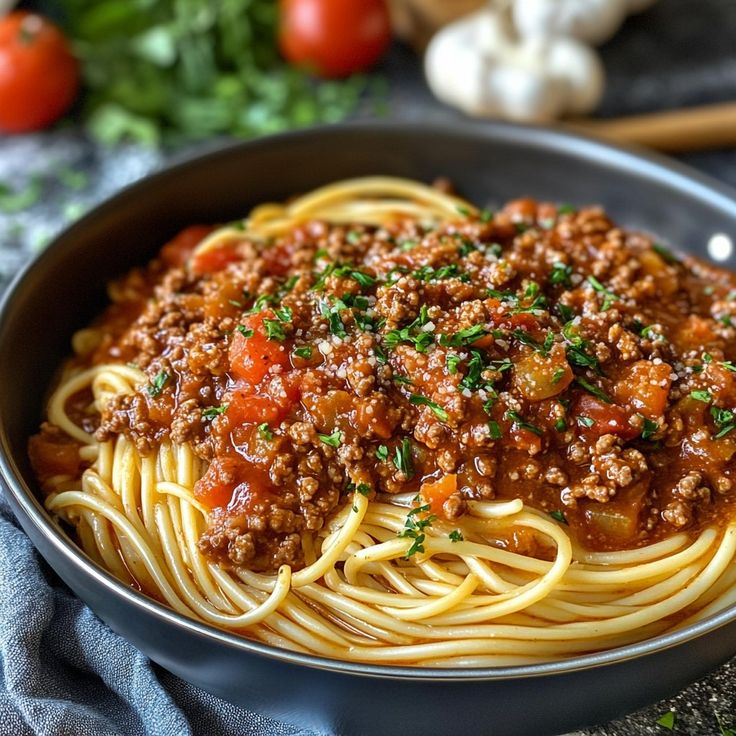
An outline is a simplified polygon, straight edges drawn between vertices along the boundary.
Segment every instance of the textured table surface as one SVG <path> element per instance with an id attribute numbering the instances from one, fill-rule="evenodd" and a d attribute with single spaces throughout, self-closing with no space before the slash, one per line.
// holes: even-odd
<path id="1" fill-rule="evenodd" d="M 601 50 L 608 74 L 607 92 L 600 111 L 605 115 L 625 114 L 736 98 L 736 0 L 662 0 L 649 12 L 629 20 L 619 34 Z M 14 273 L 64 226 L 93 205 L 171 159 L 197 150 L 165 152 L 132 146 L 104 150 L 86 138 L 80 129 L 73 126 L 40 135 L 0 139 L 0 180 L 21 189 L 33 180 L 40 189 L 39 200 L 24 211 L 0 215 L 0 288 L 4 288 Z M 736 722 L 735 660 L 673 697 L 621 719 L 584 732 L 591 736 L 635 736 L 668 733 L 657 721 L 668 710 L 676 711 L 675 733 L 703 736 L 722 733 L 718 718 L 725 727 Z M 434 101 L 422 82 L 420 65 L 409 50 L 397 46 L 382 69 L 391 84 L 389 116 L 396 120 L 445 122 L 457 119 L 458 114 Z M 716 151 L 680 157 L 686 162 L 736 188 L 736 151 Z M 71 180 L 63 174 L 69 170 L 85 174 Z"/>

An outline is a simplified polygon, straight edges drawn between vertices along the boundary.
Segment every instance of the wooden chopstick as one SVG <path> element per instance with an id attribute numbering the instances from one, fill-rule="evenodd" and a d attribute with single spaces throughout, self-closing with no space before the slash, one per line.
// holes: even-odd
<path id="1" fill-rule="evenodd" d="M 568 121 L 568 125 L 582 131 L 615 141 L 639 144 L 668 152 L 683 152 L 736 146 L 736 103 L 722 103 L 662 112 L 610 119 L 577 119 Z"/>

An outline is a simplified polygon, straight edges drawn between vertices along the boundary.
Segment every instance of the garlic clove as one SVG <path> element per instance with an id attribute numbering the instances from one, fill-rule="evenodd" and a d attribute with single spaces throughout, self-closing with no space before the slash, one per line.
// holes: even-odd
<path id="1" fill-rule="evenodd" d="M 545 122 L 555 120 L 563 114 L 566 91 L 564 81 L 548 77 L 536 70 L 519 66 L 499 66 L 488 73 L 484 88 L 483 109 L 497 109 L 505 119 L 523 122 Z"/>
<path id="2" fill-rule="evenodd" d="M 520 35 L 525 38 L 559 36 L 573 37 L 585 42 L 597 45 L 608 39 L 618 30 L 626 16 L 629 2 L 635 3 L 642 0 L 515 0 L 512 7 L 512 15 L 514 23 Z"/>
<path id="3" fill-rule="evenodd" d="M 548 47 L 546 57 L 546 69 L 551 76 L 565 80 L 567 87 L 565 113 L 577 115 L 589 113 L 598 105 L 603 94 L 605 83 L 605 74 L 603 66 L 597 53 L 591 48 L 572 39 L 557 39 Z"/>

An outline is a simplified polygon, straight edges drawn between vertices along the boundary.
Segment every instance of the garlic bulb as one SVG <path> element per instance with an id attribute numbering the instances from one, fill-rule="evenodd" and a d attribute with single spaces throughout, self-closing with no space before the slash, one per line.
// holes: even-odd
<path id="1" fill-rule="evenodd" d="M 496 117 L 529 122 L 549 121 L 566 114 L 581 114 L 591 111 L 597 104 L 602 94 L 604 77 L 601 63 L 593 50 L 576 40 L 552 35 L 517 38 L 508 16 L 487 7 L 445 27 L 431 41 L 425 56 L 425 73 L 431 89 L 439 99 L 472 115 Z"/>

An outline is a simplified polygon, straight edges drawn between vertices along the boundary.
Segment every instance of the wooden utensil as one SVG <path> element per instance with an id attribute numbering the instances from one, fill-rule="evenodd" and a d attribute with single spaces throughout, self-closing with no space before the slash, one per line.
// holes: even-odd
<path id="1" fill-rule="evenodd" d="M 731 102 L 610 119 L 583 119 L 569 121 L 569 126 L 611 140 L 638 144 L 669 152 L 680 152 L 736 146 L 736 102 Z"/>

